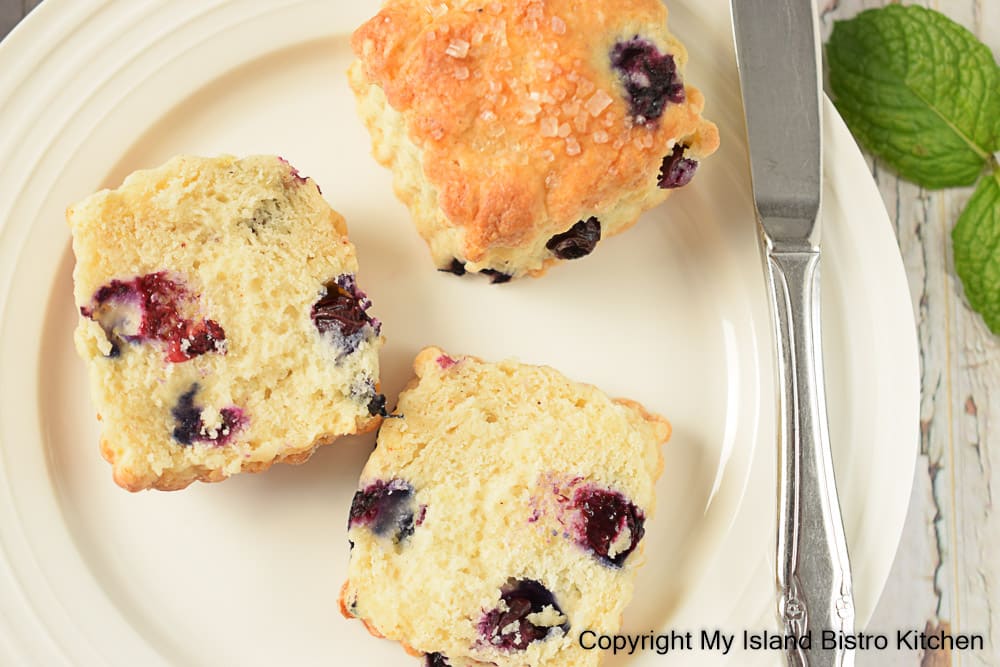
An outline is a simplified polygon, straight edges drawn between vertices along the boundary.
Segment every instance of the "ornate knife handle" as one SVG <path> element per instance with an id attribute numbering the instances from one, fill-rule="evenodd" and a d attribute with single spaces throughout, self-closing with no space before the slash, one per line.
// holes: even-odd
<path id="1" fill-rule="evenodd" d="M 823 649 L 822 634 L 824 630 L 847 635 L 854 633 L 854 606 L 847 546 L 835 483 L 827 423 L 820 329 L 819 250 L 783 251 L 772 248 L 766 253 L 777 349 L 780 408 L 779 431 L 779 515 L 777 577 L 780 593 L 778 612 L 784 624 L 784 632 L 799 639 L 810 635 L 810 650 L 798 648 L 786 651 L 788 664 L 797 667 L 851 667 L 854 663 L 853 650 Z"/>

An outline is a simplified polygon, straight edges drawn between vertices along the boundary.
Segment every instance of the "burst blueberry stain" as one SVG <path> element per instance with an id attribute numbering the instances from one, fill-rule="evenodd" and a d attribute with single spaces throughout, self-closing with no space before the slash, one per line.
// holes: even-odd
<path id="1" fill-rule="evenodd" d="M 455 359 L 447 355 L 443 354 L 437 357 L 436 362 L 442 370 L 446 370 L 454 366 L 458 363 Z"/>
<path id="2" fill-rule="evenodd" d="M 332 334 L 336 342 L 342 349 L 342 354 L 349 354 L 355 351 L 368 334 L 376 336 L 380 333 L 381 322 L 366 314 L 372 303 L 357 286 L 353 275 L 345 274 L 324 285 L 324 293 L 312 307 L 310 315 L 320 334 Z"/>
<path id="3" fill-rule="evenodd" d="M 577 489 L 573 497 L 572 506 L 578 512 L 574 525 L 576 542 L 588 550 L 601 562 L 611 567 L 620 568 L 644 535 L 644 513 L 623 495 L 617 492 L 592 486 Z"/>
<path id="4" fill-rule="evenodd" d="M 198 443 L 210 443 L 217 446 L 222 446 L 228 443 L 234 435 L 246 425 L 247 421 L 244 411 L 235 406 L 223 408 L 219 411 L 221 423 L 216 430 L 209 431 L 203 420 L 204 409 L 195 403 L 195 397 L 201 387 L 196 383 L 180 396 L 171 411 L 175 423 L 172 433 L 174 439 L 183 446 L 189 446 Z"/>
<path id="5" fill-rule="evenodd" d="M 350 510 L 348 528 L 359 526 L 367 527 L 378 536 L 391 538 L 394 543 L 401 542 L 414 533 L 413 487 L 402 479 L 393 479 L 388 481 L 378 480 L 355 493 Z"/>
<path id="6" fill-rule="evenodd" d="M 548 608 L 557 615 L 565 617 L 554 596 L 543 584 L 535 580 L 527 579 L 516 580 L 511 578 L 501 590 L 501 605 L 483 615 L 478 625 L 479 633 L 488 644 L 504 651 L 523 650 L 532 642 L 545 639 L 556 628 L 560 628 L 565 634 L 569 629 L 568 621 L 556 626 L 539 626 L 529 620 L 529 616 L 539 614 Z"/>
<path id="7" fill-rule="evenodd" d="M 118 357 L 122 352 L 123 342 L 139 343 L 151 340 L 165 344 L 167 362 L 180 363 L 210 352 L 226 353 L 226 333 L 219 323 L 210 319 L 190 319 L 181 314 L 182 309 L 190 311 L 197 299 L 178 280 L 171 278 L 165 271 L 138 276 L 130 281 L 114 280 L 98 289 L 91 301 L 92 305 L 80 308 L 81 314 L 99 323 L 111 345 L 108 357 Z"/>
<path id="8" fill-rule="evenodd" d="M 658 184 L 660 188 L 669 189 L 679 188 L 688 184 L 693 178 L 698 166 L 698 161 L 683 156 L 688 146 L 677 143 L 670 155 L 664 157 L 660 170 Z"/>
<path id="9" fill-rule="evenodd" d="M 591 253 L 601 238 L 601 224 L 597 217 L 591 217 L 586 220 L 582 220 L 578 222 L 566 232 L 553 236 L 546 244 L 546 248 L 552 252 L 559 259 L 569 260 L 581 258 Z"/>
<path id="10" fill-rule="evenodd" d="M 684 86 L 677 71 L 676 63 L 672 55 L 661 53 L 653 43 L 637 35 L 630 40 L 616 43 L 610 54 L 611 64 L 617 73 L 625 88 L 631 115 L 636 124 L 642 125 L 659 119 L 668 103 L 682 103 L 685 98 Z"/>

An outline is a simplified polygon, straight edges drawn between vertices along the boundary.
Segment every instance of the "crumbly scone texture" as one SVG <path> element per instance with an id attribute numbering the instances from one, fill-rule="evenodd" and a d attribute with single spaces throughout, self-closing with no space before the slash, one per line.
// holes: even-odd
<path id="1" fill-rule="evenodd" d="M 343 218 L 329 207 L 312 180 L 303 177 L 284 160 L 271 156 L 228 158 L 175 157 L 160 168 L 135 172 L 117 189 L 100 191 L 66 210 L 75 252 L 74 295 L 80 315 L 75 334 L 76 349 L 88 366 L 92 395 L 102 426 L 101 453 L 112 465 L 114 481 L 127 490 L 184 488 L 195 480 L 217 482 L 241 471 L 262 471 L 276 462 L 302 463 L 316 448 L 340 436 L 374 429 L 379 423 L 378 369 L 379 323 L 364 312 L 369 303 L 353 281 L 359 265 Z"/>
<path id="2" fill-rule="evenodd" d="M 419 0 L 387 0 L 382 10 L 353 34 L 352 45 L 358 58 L 347 74 L 357 97 L 359 113 L 370 132 L 376 159 L 393 170 L 396 194 L 408 205 L 417 229 L 428 244 L 436 267 L 458 273 L 486 271 L 495 279 L 541 274 L 556 261 L 576 258 L 593 251 L 593 233 L 567 250 L 552 239 L 591 219 L 598 221 L 603 239 L 630 227 L 642 213 L 664 201 L 671 189 L 689 182 L 698 161 L 716 151 L 720 140 L 716 126 L 701 117 L 705 98 L 683 79 L 688 52 L 667 29 L 667 11 L 661 0 L 595 0 L 582 5 L 575 0 L 448 0 L 430 3 Z M 680 169 L 679 178 L 662 179 L 662 172 Z M 684 163 L 669 159 L 676 149 L 683 152 Z"/>
<path id="3" fill-rule="evenodd" d="M 628 400 L 612 400 L 595 387 L 571 381 L 553 369 L 506 361 L 490 364 L 472 356 L 452 356 L 437 348 L 426 348 L 415 358 L 416 377 L 401 394 L 393 416 L 382 423 L 376 447 L 365 467 L 350 512 L 348 532 L 352 546 L 348 578 L 340 596 L 343 614 L 362 620 L 372 634 L 402 642 L 410 653 L 424 657 L 427 665 L 592 666 L 599 663 L 602 652 L 582 650 L 578 641 L 583 631 L 612 635 L 620 626 L 623 610 L 632 596 L 634 576 L 642 561 L 644 523 L 654 511 L 654 485 L 664 466 L 660 447 L 670 436 L 670 423 Z"/>

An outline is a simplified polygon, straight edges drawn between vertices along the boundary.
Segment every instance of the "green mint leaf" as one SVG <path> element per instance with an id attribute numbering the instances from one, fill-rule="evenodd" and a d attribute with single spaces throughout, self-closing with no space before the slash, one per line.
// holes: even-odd
<path id="1" fill-rule="evenodd" d="M 1000 334 L 1000 168 L 996 168 L 991 176 L 983 178 L 952 232 L 956 272 L 962 280 L 966 296 L 972 308 L 982 315 L 987 325 L 993 333 Z"/>
<path id="2" fill-rule="evenodd" d="M 852 20 L 836 23 L 827 47 L 830 86 L 836 105 L 855 136 L 870 151 L 883 159 L 904 178 L 931 189 L 974 184 L 993 152 L 1000 149 L 1000 70 L 989 49 L 964 28 L 941 14 L 918 6 L 893 5 L 860 13 Z"/>

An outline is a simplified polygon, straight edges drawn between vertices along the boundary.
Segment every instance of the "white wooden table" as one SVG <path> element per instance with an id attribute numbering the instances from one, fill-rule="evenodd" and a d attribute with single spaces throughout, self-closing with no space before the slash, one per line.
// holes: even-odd
<path id="1" fill-rule="evenodd" d="M 1000 419 L 1000 343 L 967 308 L 953 269 L 949 232 L 971 194 L 971 189 L 931 193 L 897 179 L 878 162 L 869 161 L 896 230 L 909 279 L 912 303 L 918 320 L 922 368 L 921 442 L 910 509 L 899 552 L 887 587 L 870 627 L 894 637 L 898 628 L 945 627 L 957 632 L 985 634 L 988 649 L 981 653 L 870 652 L 859 655 L 858 664 L 885 667 L 1000 666 L 1000 514 L 993 511 L 992 465 L 1000 465 L 1000 439 L 990 427 Z M 970 29 L 992 49 L 995 56 L 1000 55 L 1000 0 L 917 0 L 921 4 L 939 10 Z M 825 39 L 835 21 L 850 18 L 863 9 L 889 4 L 889 0 L 819 0 Z M 41 0 L 0 0 L 0 36 L 4 35 Z"/>

